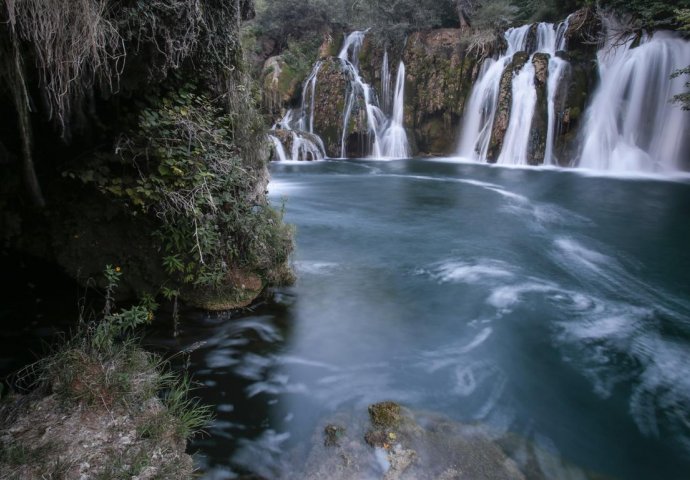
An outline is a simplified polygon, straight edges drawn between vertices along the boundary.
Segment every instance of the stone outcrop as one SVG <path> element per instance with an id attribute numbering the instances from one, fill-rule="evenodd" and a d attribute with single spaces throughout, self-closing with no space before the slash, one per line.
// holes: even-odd
<path id="1" fill-rule="evenodd" d="M 403 54 L 407 72 L 406 86 L 405 125 L 412 135 L 408 135 L 412 142 L 415 152 L 434 155 L 450 154 L 455 151 L 457 133 L 464 108 L 471 94 L 472 88 L 479 72 L 479 54 L 471 48 L 471 40 L 467 32 L 460 29 L 439 29 L 415 33 L 410 36 Z"/>
<path id="2" fill-rule="evenodd" d="M 343 61 L 335 57 L 329 57 L 324 60 L 318 72 L 314 102 L 314 132 L 317 132 L 323 141 L 328 157 L 340 157 L 344 122 L 344 113 L 353 80 L 352 72 L 347 68 Z M 364 156 L 368 150 L 369 138 L 365 105 L 363 100 L 359 94 L 353 104 L 347 131 L 346 143 L 348 157 Z"/>
<path id="3" fill-rule="evenodd" d="M 313 437 L 311 451 L 303 471 L 288 475 L 288 479 L 313 480 L 327 478 L 335 480 L 352 480 L 364 478 L 381 478 L 385 480 L 498 479 L 524 480 L 525 476 L 514 461 L 481 428 L 463 425 L 437 415 L 413 412 L 393 402 L 383 402 L 369 406 L 369 419 L 360 415 L 338 414 L 324 427 L 318 428 Z"/>
<path id="4" fill-rule="evenodd" d="M 262 99 L 265 110 L 272 116 L 280 116 L 285 107 L 295 102 L 298 98 L 300 94 L 301 85 L 303 81 L 303 75 L 297 71 L 284 60 L 283 56 L 278 55 L 268 58 L 264 64 L 261 77 L 262 81 Z"/>
<path id="5" fill-rule="evenodd" d="M 495 163 L 500 155 L 507 130 L 509 125 L 512 106 L 512 83 L 515 76 L 525 65 L 529 59 L 528 52 L 517 52 L 513 57 L 512 61 L 506 66 L 501 77 L 497 104 L 497 108 L 492 129 L 492 133 L 487 155 L 487 160 L 491 163 Z"/>
<path id="6" fill-rule="evenodd" d="M 597 51 L 600 37 L 603 33 L 601 21 L 595 11 L 590 8 L 584 8 L 571 15 L 568 29 L 565 34 L 567 45 L 567 52 L 556 52 L 559 57 L 568 61 L 569 65 L 561 82 L 559 90 L 555 97 L 555 107 L 557 118 L 554 148 L 554 154 L 562 166 L 569 166 L 571 159 L 576 157 L 578 131 L 583 119 L 583 115 L 588 102 L 595 89 L 598 80 L 597 59 Z"/>
<path id="7" fill-rule="evenodd" d="M 545 53 L 537 53 L 533 55 L 532 60 L 535 70 L 534 83 L 536 91 L 536 104 L 531 126 L 528 148 L 528 161 L 530 165 L 540 165 L 544 163 L 548 128 L 548 87 L 549 63 L 550 55 Z"/>

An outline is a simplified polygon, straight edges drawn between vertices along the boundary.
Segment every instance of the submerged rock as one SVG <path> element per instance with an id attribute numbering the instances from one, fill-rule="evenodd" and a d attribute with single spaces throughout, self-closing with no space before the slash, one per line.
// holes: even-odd
<path id="1" fill-rule="evenodd" d="M 368 408 L 370 419 L 372 424 L 377 427 L 388 428 L 399 426 L 403 419 L 400 405 L 390 401 L 386 401 L 370 405 Z"/>
<path id="2" fill-rule="evenodd" d="M 345 427 L 338 425 L 332 424 L 328 424 L 324 429 L 324 446 L 330 447 L 339 446 L 339 439 L 345 435 L 346 431 Z"/>
<path id="3" fill-rule="evenodd" d="M 393 402 L 383 402 L 369 406 L 368 418 L 360 413 L 350 414 L 339 414 L 314 436 L 314 442 L 304 469 L 287 478 L 313 480 L 318 479 L 353 480 L 367 478 L 389 480 L 511 479 L 520 480 L 525 478 L 515 462 L 508 457 L 483 429 L 460 424 L 436 415 L 413 412 Z M 326 441 L 321 440 L 325 433 Z"/>

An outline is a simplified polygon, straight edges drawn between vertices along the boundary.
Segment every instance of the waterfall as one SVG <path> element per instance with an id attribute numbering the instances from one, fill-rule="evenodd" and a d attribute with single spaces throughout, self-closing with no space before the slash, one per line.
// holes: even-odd
<path id="1" fill-rule="evenodd" d="M 542 23 L 509 29 L 504 36 L 508 46 L 506 52 L 497 58 L 485 60 L 473 89 L 465 111 L 460 138 L 457 149 L 457 155 L 486 163 L 496 114 L 503 73 L 517 52 L 526 51 L 530 54 L 530 58 L 511 81 L 511 113 L 502 148 L 496 161 L 501 164 L 522 165 L 529 163 L 529 148 L 530 131 L 537 101 L 537 95 L 534 81 L 535 69 L 532 60 L 535 53 L 544 53 L 549 55 L 546 89 L 547 115 L 544 164 L 556 164 L 553 152 L 557 118 L 555 106 L 555 100 L 561 82 L 567 69 L 568 62 L 556 56 L 556 52 L 566 48 L 565 33 L 568 25 L 568 19 L 557 26 L 550 23 Z M 534 39 L 530 38 L 534 28 Z"/>
<path id="2" fill-rule="evenodd" d="M 382 157 L 387 158 L 409 158 L 408 139 L 403 125 L 404 117 L 404 95 L 405 73 L 405 64 L 401 61 L 399 65 L 397 74 L 393 105 L 393 113 L 388 128 L 382 133 Z"/>
<path id="3" fill-rule="evenodd" d="M 533 64 L 528 61 L 512 82 L 512 102 L 510 119 L 502 150 L 497 160 L 498 164 L 523 165 L 529 164 L 527 156 L 531 124 L 537 100 L 537 96 L 534 84 L 534 76 L 535 70 Z"/>
<path id="4" fill-rule="evenodd" d="M 322 64 L 320 61 L 315 63 L 309 76 L 305 82 L 303 88 L 298 125 L 298 130 L 308 131 L 309 133 L 313 133 L 315 98 L 317 78 Z M 287 113 L 290 114 L 291 110 Z"/>
<path id="5" fill-rule="evenodd" d="M 355 31 L 348 35 L 338 56 L 343 63 L 344 68 L 348 70 L 352 79 L 349 92 L 344 111 L 341 144 L 341 157 L 345 158 L 347 154 L 346 145 L 349 124 L 353 108 L 358 98 L 362 98 L 365 106 L 368 132 L 372 139 L 371 156 L 378 158 L 382 157 L 379 139 L 379 132 L 381 124 L 385 121 L 385 115 L 374 102 L 371 88 L 361 77 L 359 70 L 359 54 L 367 31 Z"/>
<path id="6" fill-rule="evenodd" d="M 269 139 L 273 142 L 275 149 L 276 156 L 278 161 L 286 161 L 287 157 L 286 153 L 281 141 L 273 135 L 268 135 Z"/>
<path id="7" fill-rule="evenodd" d="M 390 107 L 391 99 L 391 94 L 390 90 L 391 82 L 391 77 L 390 73 L 388 55 L 387 50 L 385 50 L 382 64 L 381 73 L 381 106 L 383 111 L 387 114 L 391 111 Z"/>
<path id="8" fill-rule="evenodd" d="M 690 115 L 669 101 L 673 96 L 684 91 L 684 78 L 670 78 L 673 72 L 690 64 L 690 43 L 665 32 L 658 32 L 653 37 L 645 36 L 635 49 L 632 37 L 622 46 L 614 47 L 612 38 L 598 54 L 598 61 L 601 81 L 586 115 L 583 133 L 583 145 L 578 167 L 602 170 L 659 172 L 680 170 L 690 154 L 690 141 L 688 134 Z"/>
<path id="9" fill-rule="evenodd" d="M 282 161 L 308 161 L 323 160 L 325 157 L 325 149 L 321 140 L 318 136 L 292 130 L 275 130 L 273 134 L 267 135 L 275 147 L 275 160 Z M 289 145 L 290 156 L 287 155 L 285 144 Z"/>
<path id="10" fill-rule="evenodd" d="M 323 160 L 325 157 L 323 144 L 318 136 L 318 143 L 298 135 L 296 132 L 292 132 L 292 147 L 291 152 L 292 156 L 291 160 Z"/>
<path id="11" fill-rule="evenodd" d="M 508 46 L 506 53 L 497 59 L 487 59 L 482 66 L 480 74 L 473 88 L 464 116 L 458 152 L 460 156 L 480 161 L 486 161 L 498 100 L 500 81 L 503 71 L 516 52 L 525 49 L 530 26 L 526 25 L 521 27 L 509 29 L 504 35 Z"/>
<path id="12" fill-rule="evenodd" d="M 364 82 L 359 71 L 359 54 L 367 31 L 355 31 L 347 36 L 338 57 L 343 62 L 343 66 L 349 71 L 351 79 L 349 91 L 343 114 L 343 125 L 341 143 L 341 157 L 345 158 L 347 154 L 347 136 L 353 108 L 358 99 L 362 99 L 364 103 L 367 123 L 367 132 L 370 138 L 370 146 L 369 153 L 371 158 L 406 158 L 410 155 L 407 138 L 403 125 L 404 109 L 404 92 L 405 70 L 404 64 L 400 62 L 397 75 L 393 103 L 392 118 L 388 119 L 383 110 L 378 106 L 375 93 L 371 86 Z M 382 78 L 383 103 L 384 107 L 390 96 L 390 74 L 388 66 L 388 55 L 385 51 Z"/>

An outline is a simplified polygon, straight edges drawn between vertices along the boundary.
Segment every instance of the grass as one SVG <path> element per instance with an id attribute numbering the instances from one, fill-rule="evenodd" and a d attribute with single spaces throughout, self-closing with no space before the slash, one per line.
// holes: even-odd
<path id="1" fill-rule="evenodd" d="M 106 307 L 98 320 L 87 322 L 82 320 L 74 335 L 60 344 L 48 356 L 25 368 L 17 376 L 17 385 L 33 390 L 28 396 L 11 395 L 0 407 L 0 471 L 17 472 L 16 478 L 56 478 L 71 477 L 75 468 L 85 463 L 92 463 L 89 478 L 130 478 L 153 468 L 155 478 L 185 478 L 185 471 L 191 472 L 191 460 L 184 452 L 186 441 L 202 431 L 211 419 L 211 409 L 189 395 L 194 385 L 188 376 L 175 374 L 160 356 L 143 350 L 134 335 L 135 329 L 147 320 L 150 312 L 138 306 L 115 312 L 113 302 L 106 302 Z M 118 279 L 116 275 L 109 282 L 107 298 L 111 298 Z M 94 436 L 106 439 L 91 441 Z M 50 439 L 44 434 L 51 431 Z M 117 439 L 130 438 L 125 442 Z"/>

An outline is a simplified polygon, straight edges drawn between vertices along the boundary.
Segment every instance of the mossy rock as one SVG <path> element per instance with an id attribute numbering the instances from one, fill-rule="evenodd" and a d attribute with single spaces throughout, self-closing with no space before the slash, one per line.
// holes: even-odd
<path id="1" fill-rule="evenodd" d="M 245 307 L 251 304 L 261 293 L 264 287 L 263 281 L 259 275 L 255 273 L 237 269 L 229 272 L 223 286 L 216 288 L 194 288 L 184 289 L 181 293 L 181 297 L 184 302 L 190 306 L 210 311 L 226 311 Z"/>
<path id="2" fill-rule="evenodd" d="M 414 133 L 410 143 L 420 148 L 412 153 L 449 154 L 455 150 L 455 137 L 462 114 L 479 72 L 480 57 L 478 52 L 470 51 L 470 39 L 467 33 L 459 29 L 438 29 L 416 32 L 410 36 L 402 56 L 407 70 L 406 86 L 407 100 L 405 116 L 407 127 Z"/>
<path id="3" fill-rule="evenodd" d="M 403 419 L 403 413 L 400 405 L 391 401 L 385 401 L 379 403 L 373 404 L 368 407 L 368 410 L 371 423 L 376 427 L 387 428 L 394 428 L 400 425 Z"/>

